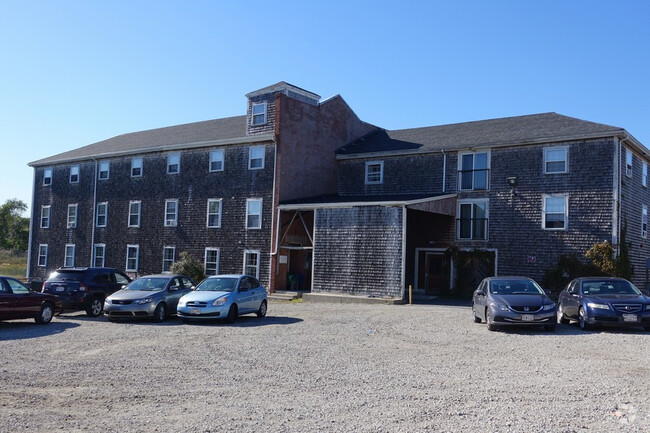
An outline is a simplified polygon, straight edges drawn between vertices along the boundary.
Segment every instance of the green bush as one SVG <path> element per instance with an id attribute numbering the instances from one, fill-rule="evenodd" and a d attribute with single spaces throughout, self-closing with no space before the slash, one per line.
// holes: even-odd
<path id="1" fill-rule="evenodd" d="M 185 275 L 190 277 L 199 282 L 206 278 L 204 267 L 202 263 L 187 252 L 184 251 L 180 253 L 180 259 L 172 265 L 170 271 L 175 274 Z"/>

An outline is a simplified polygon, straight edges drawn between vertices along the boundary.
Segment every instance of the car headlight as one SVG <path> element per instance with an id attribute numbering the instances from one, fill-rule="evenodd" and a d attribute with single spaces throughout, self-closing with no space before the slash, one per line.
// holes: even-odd
<path id="1" fill-rule="evenodd" d="M 187 301 L 182 298 L 181 298 L 178 303 L 178 307 L 183 307 L 185 306 Z"/>
<path id="2" fill-rule="evenodd" d="M 227 297 L 221 297 L 219 298 L 218 298 L 214 301 L 212 303 L 213 306 L 222 306 L 226 303 L 227 299 Z"/>
<path id="3" fill-rule="evenodd" d="M 132 303 L 142 305 L 140 304 L 145 304 L 153 302 L 153 298 L 151 297 L 147 297 L 149 298 L 139 299 L 136 300 Z"/>
<path id="4" fill-rule="evenodd" d="M 606 304 L 602 304 L 598 303 L 588 302 L 587 305 L 590 308 L 598 309 L 609 310 L 610 309 L 608 305 Z"/>
<path id="5" fill-rule="evenodd" d="M 543 310 L 545 311 L 549 311 L 555 309 L 555 304 L 547 304 L 543 306 Z"/>
<path id="6" fill-rule="evenodd" d="M 504 304 L 500 304 L 495 302 L 491 302 L 490 305 L 493 308 L 500 311 L 509 311 L 509 309 L 508 305 Z"/>

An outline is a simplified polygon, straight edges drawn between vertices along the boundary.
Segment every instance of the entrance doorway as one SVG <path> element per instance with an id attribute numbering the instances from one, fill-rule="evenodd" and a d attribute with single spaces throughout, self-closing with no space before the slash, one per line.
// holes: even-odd
<path id="1" fill-rule="evenodd" d="M 496 265 L 496 255 L 495 251 L 483 250 L 473 250 L 471 251 L 458 251 L 457 262 L 457 279 L 456 294 L 461 297 L 466 298 L 471 298 L 474 291 L 483 279 L 495 275 Z"/>
<path id="2" fill-rule="evenodd" d="M 282 248 L 288 252 L 288 269 L 286 286 L 287 290 L 296 291 L 311 291 L 312 259 L 313 248 Z"/>
<path id="3" fill-rule="evenodd" d="M 451 256 L 444 250 L 439 250 L 417 249 L 416 277 L 416 290 L 427 295 L 441 295 L 448 294 L 450 290 L 450 283 L 452 267 Z"/>

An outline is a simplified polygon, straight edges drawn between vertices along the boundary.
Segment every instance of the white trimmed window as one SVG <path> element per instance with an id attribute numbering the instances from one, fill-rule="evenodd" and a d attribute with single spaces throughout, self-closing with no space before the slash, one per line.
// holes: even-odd
<path id="1" fill-rule="evenodd" d="M 489 209 L 487 200 L 474 200 L 470 201 L 459 201 L 457 213 L 457 239 L 478 240 L 487 240 L 488 236 L 488 225 Z"/>
<path id="2" fill-rule="evenodd" d="M 52 180 L 53 174 L 52 176 L 53 170 L 50 168 L 45 168 L 44 171 L 43 184 L 44 186 L 48 186 L 52 184 Z"/>
<path id="3" fill-rule="evenodd" d="M 105 253 L 106 245 L 104 244 L 95 244 L 93 250 L 93 266 L 96 267 L 104 267 L 105 261 Z"/>
<path id="4" fill-rule="evenodd" d="M 105 180 L 109 179 L 110 173 L 110 163 L 107 161 L 100 161 L 99 164 L 99 169 L 98 176 L 99 180 Z"/>
<path id="5" fill-rule="evenodd" d="M 259 279 L 260 259 L 260 252 L 252 250 L 246 250 L 244 253 L 244 262 L 243 273 L 246 275 L 252 276 Z"/>
<path id="6" fill-rule="evenodd" d="M 458 170 L 459 190 L 465 191 L 478 190 L 489 190 L 489 180 L 490 158 L 489 152 L 476 152 L 474 153 L 463 153 L 459 154 L 458 159 L 459 168 Z"/>
<path id="7" fill-rule="evenodd" d="M 77 224 L 77 215 L 78 205 L 76 204 L 70 204 L 69 206 L 68 204 L 67 217 L 67 227 L 70 228 L 76 228 Z"/>
<path id="8" fill-rule="evenodd" d="M 260 229 L 261 227 L 262 199 L 247 199 L 246 208 L 246 229 Z"/>
<path id="9" fill-rule="evenodd" d="M 208 199 L 207 206 L 207 224 L 206 222 L 208 228 L 221 228 L 222 199 Z"/>
<path id="10" fill-rule="evenodd" d="M 180 153 L 170 153 L 167 157 L 167 174 L 176 174 L 180 173 Z"/>
<path id="11" fill-rule="evenodd" d="M 42 206 L 41 213 L 41 220 L 40 227 L 43 228 L 50 228 L 50 224 L 51 206 L 47 205 L 49 206 Z"/>
<path id="12" fill-rule="evenodd" d="M 46 244 L 40 244 L 39 246 L 38 261 L 38 266 L 41 267 L 46 267 L 47 265 L 48 245 Z"/>
<path id="13" fill-rule="evenodd" d="M 162 272 L 167 273 L 171 272 L 171 267 L 175 261 L 175 247 L 171 246 L 167 246 L 163 248 L 163 257 Z"/>
<path id="14" fill-rule="evenodd" d="M 78 183 L 79 181 L 79 166 L 75 165 L 70 167 L 70 171 L 69 180 L 70 183 Z"/>
<path id="15" fill-rule="evenodd" d="M 552 147 L 550 148 L 544 148 L 544 173 L 547 174 L 568 173 L 568 147 Z"/>
<path id="16" fill-rule="evenodd" d="M 648 212 L 647 205 L 642 205 L 642 229 L 641 234 L 642 238 L 647 238 L 648 215 Z"/>
<path id="17" fill-rule="evenodd" d="M 141 177 L 143 174 L 143 158 L 141 157 L 135 157 L 131 159 L 131 177 Z"/>
<path id="18" fill-rule="evenodd" d="M 218 248 L 205 248 L 205 271 L 206 275 L 218 275 L 219 269 L 219 257 L 220 253 Z"/>
<path id="19" fill-rule="evenodd" d="M 254 146 L 249 148 L 249 170 L 259 169 L 263 169 L 265 160 L 265 146 Z"/>
<path id="20" fill-rule="evenodd" d="M 631 150 L 627 149 L 626 150 L 626 174 L 628 177 L 632 177 L 633 173 L 633 154 Z"/>
<path id="21" fill-rule="evenodd" d="M 209 172 L 216 172 L 224 170 L 224 150 L 222 149 L 220 150 L 215 150 L 210 152 Z"/>
<path id="22" fill-rule="evenodd" d="M 266 101 L 261 103 L 253 103 L 251 109 L 252 113 L 251 122 L 252 126 L 257 126 L 266 124 L 267 120 L 267 105 Z"/>
<path id="23" fill-rule="evenodd" d="M 127 245 L 126 264 L 126 271 L 137 272 L 138 268 L 139 254 L 139 245 Z"/>
<path id="24" fill-rule="evenodd" d="M 96 226 L 99 227 L 106 227 L 107 223 L 108 202 L 102 202 L 97 204 L 97 209 Z"/>
<path id="25" fill-rule="evenodd" d="M 74 267 L 75 259 L 75 244 L 66 244 L 65 247 L 65 252 L 64 267 Z"/>
<path id="26" fill-rule="evenodd" d="M 174 199 L 169 199 L 165 201 L 165 215 L 164 226 L 170 227 L 177 226 L 178 212 L 178 200 Z"/>
<path id="27" fill-rule="evenodd" d="M 648 166 L 647 162 L 644 161 L 642 165 L 642 186 L 647 187 L 648 175 Z"/>
<path id="28" fill-rule="evenodd" d="M 566 230 L 568 225 L 568 195 L 543 195 L 543 211 L 542 220 L 543 228 L 549 230 Z"/>
<path id="29" fill-rule="evenodd" d="M 141 201 L 130 201 L 129 206 L 129 210 L 128 227 L 140 227 Z"/>
<path id="30" fill-rule="evenodd" d="M 365 163 L 365 184 L 383 184 L 383 171 L 384 161 L 369 161 Z"/>

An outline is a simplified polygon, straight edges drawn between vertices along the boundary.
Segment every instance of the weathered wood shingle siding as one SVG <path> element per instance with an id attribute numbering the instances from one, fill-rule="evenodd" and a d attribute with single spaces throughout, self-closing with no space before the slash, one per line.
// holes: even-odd
<path id="1" fill-rule="evenodd" d="M 402 276 L 403 209 L 399 207 L 368 206 L 338 209 L 321 209 L 316 211 L 314 246 L 314 272 L 313 291 L 317 292 L 371 296 L 388 296 L 403 297 Z"/>

